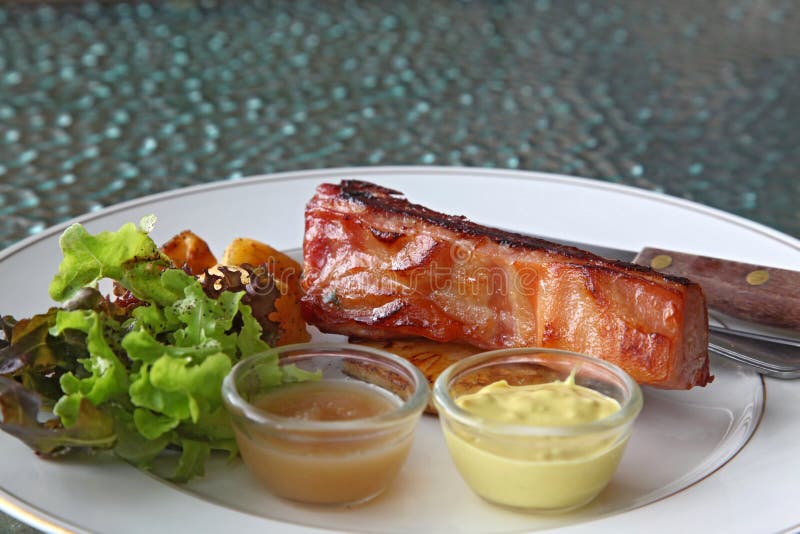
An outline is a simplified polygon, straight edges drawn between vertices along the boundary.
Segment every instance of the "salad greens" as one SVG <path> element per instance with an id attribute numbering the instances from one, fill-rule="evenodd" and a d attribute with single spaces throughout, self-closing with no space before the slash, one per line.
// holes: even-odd
<path id="1" fill-rule="evenodd" d="M 24 441 L 41 456 L 53 457 L 75 449 L 108 450 L 139 467 L 147 469 L 166 448 L 180 450 L 171 473 L 172 480 L 183 481 L 204 473 L 204 464 L 213 449 L 237 454 L 233 432 L 221 398 L 221 383 L 237 360 L 269 349 L 270 322 L 256 318 L 252 309 L 274 304 L 275 295 L 248 291 L 238 278 L 230 291 L 219 287 L 231 273 L 216 279 L 215 287 L 175 267 L 149 236 L 156 218 L 147 216 L 137 225 L 127 223 L 117 231 L 91 234 L 80 224 L 71 225 L 60 238 L 63 259 L 49 289 L 51 297 L 62 305 L 19 322 L 8 316 L 0 319 L 4 340 L 0 341 L 0 428 Z M 281 369 L 275 359 L 271 371 L 278 382 L 302 380 L 315 376 L 296 369 Z M 115 282 L 116 300 L 103 296 L 97 288 L 103 278 Z M 53 415 L 43 422 L 40 415 L 50 409 Z"/>

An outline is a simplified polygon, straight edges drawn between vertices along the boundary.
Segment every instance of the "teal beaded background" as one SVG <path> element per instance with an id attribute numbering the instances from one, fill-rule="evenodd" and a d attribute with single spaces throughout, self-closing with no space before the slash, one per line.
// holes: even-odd
<path id="1" fill-rule="evenodd" d="M 279 171 L 340 166 L 389 164 L 458 165 L 536 170 L 577 175 L 660 191 L 733 212 L 800 238 L 800 3 L 789 0 L 572 1 L 544 0 L 511 2 L 379 1 L 283 2 L 174 0 L 155 2 L 0 2 L 0 247 L 77 215 L 135 197 L 189 185 Z M 29 531 L 2 516 L 0 531 Z"/>
<path id="2" fill-rule="evenodd" d="M 353 165 L 401 164 L 489 166 L 566 173 L 658 190 L 730 211 L 800 236 L 800 150 L 800 6 L 792 1 L 570 2 L 539 0 L 531 2 L 204 2 L 185 1 L 132 3 L 0 3 L 0 244 L 6 245 L 70 217 L 137 196 L 193 184 L 285 170 Z"/>

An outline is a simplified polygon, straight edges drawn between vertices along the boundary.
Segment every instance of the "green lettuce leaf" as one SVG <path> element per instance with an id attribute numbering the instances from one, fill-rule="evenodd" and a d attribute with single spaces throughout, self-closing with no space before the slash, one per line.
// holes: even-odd
<path id="1" fill-rule="evenodd" d="M 90 375 L 84 378 L 78 378 L 73 372 L 68 372 L 61 376 L 60 385 L 66 395 L 55 406 L 54 412 L 61 417 L 66 427 L 74 423 L 77 413 L 77 406 L 82 398 L 89 400 L 93 405 L 97 406 L 110 399 L 126 395 L 129 386 L 128 371 L 112 349 L 106 338 L 106 331 L 119 331 L 119 325 L 110 318 L 103 318 L 98 312 L 85 310 L 59 311 L 56 316 L 56 323 L 50 330 L 50 335 L 57 336 L 65 330 L 76 330 L 86 334 L 86 341 L 89 357 L 78 360 Z"/>
<path id="2" fill-rule="evenodd" d="M 136 408 L 133 413 L 133 418 L 135 427 L 139 433 L 148 440 L 156 440 L 166 433 L 177 427 L 180 423 L 180 419 L 175 418 L 155 413 L 147 409 L 141 408 Z"/>
<path id="3" fill-rule="evenodd" d="M 201 476 L 205 474 L 205 463 L 210 455 L 210 447 L 208 443 L 189 439 L 185 439 L 180 442 L 182 452 L 177 467 L 174 473 L 170 478 L 176 482 L 185 482 L 197 476 Z"/>
<path id="4" fill-rule="evenodd" d="M 206 287 L 196 278 L 173 266 L 148 235 L 155 218 L 146 216 L 137 227 L 128 223 L 115 232 L 90 233 L 81 225 L 70 226 L 61 237 L 63 259 L 49 289 L 51 296 L 63 306 L 21 322 L 2 317 L 0 347 L 0 406 L 4 418 L 0 427 L 21 439 L 40 454 L 52 455 L 78 448 L 112 449 L 119 457 L 145 470 L 164 460 L 172 463 L 168 476 L 179 482 L 203 474 L 206 460 L 213 451 L 238 454 L 230 419 L 221 399 L 221 383 L 234 364 L 246 356 L 270 350 L 262 325 L 243 299 L 246 293 L 241 283 L 234 290 Z M 320 378 L 318 374 L 279 365 L 276 353 L 258 368 L 258 373 L 270 384 Z M 109 279 L 122 291 L 134 296 L 119 306 L 99 293 L 97 286 L 102 279 Z M 38 422 L 43 402 L 51 406 L 55 417 L 44 423 Z M 270 299 L 258 302 L 260 314 L 267 314 L 275 299 L 273 294 Z M 180 448 L 180 456 L 160 453 Z"/>
<path id="5" fill-rule="evenodd" d="M 170 444 L 170 440 L 174 437 L 172 433 L 165 433 L 156 438 L 148 438 L 138 429 L 134 419 L 134 413 L 120 405 L 112 405 L 111 410 L 114 420 L 114 431 L 118 438 L 113 450 L 116 455 L 128 462 L 142 469 L 149 469 L 154 459 L 158 457 Z"/>
<path id="6" fill-rule="evenodd" d="M 241 305 L 239 308 L 239 313 L 242 320 L 242 325 L 237 340 L 237 344 L 241 357 L 244 358 L 257 353 L 267 351 L 270 347 L 261 337 L 262 329 L 260 323 L 254 318 L 251 307 L 247 305 Z"/>
<path id="7" fill-rule="evenodd" d="M 148 234 L 145 228 L 151 228 L 153 223 L 152 218 L 147 218 L 142 221 L 143 229 L 131 223 L 126 224 L 115 232 L 101 232 L 93 236 L 81 224 L 74 224 L 66 229 L 60 238 L 59 243 L 63 253 L 63 259 L 49 289 L 50 296 L 57 301 L 69 300 L 82 288 L 95 286 L 100 279 L 107 278 L 120 281 L 126 278 L 126 265 L 132 264 L 142 268 L 150 266 L 152 261 L 158 261 L 166 266 L 168 263 Z"/>

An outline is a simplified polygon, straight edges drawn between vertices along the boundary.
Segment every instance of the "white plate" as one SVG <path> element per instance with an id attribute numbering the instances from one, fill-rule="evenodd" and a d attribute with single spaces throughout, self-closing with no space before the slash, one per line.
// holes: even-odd
<path id="1" fill-rule="evenodd" d="M 669 533 L 675 530 L 780 531 L 800 526 L 800 453 L 800 383 L 767 379 L 718 360 L 711 361 L 716 380 L 706 388 L 684 392 L 646 391 L 644 409 L 616 478 L 595 503 L 576 513 L 547 517 L 514 513 L 488 505 L 470 493 L 450 463 L 435 418 L 423 418 L 410 458 L 395 484 L 380 499 L 360 508 L 348 510 L 318 508 L 282 502 L 267 495 L 255 485 L 241 464 L 214 459 L 205 478 L 176 487 L 110 458 L 53 462 L 38 460 L 23 444 L 4 434 L 0 435 L 0 509 L 40 528 L 55 531 L 62 529 L 97 532 L 262 532 L 268 530 L 302 532 L 330 529 L 347 531 L 506 532 L 561 527 L 562 532 L 640 530 Z M 800 265 L 799 241 L 744 219 L 678 199 L 609 184 L 554 175 L 490 170 L 443 168 L 362 168 L 290 173 L 185 189 L 140 199 L 79 218 L 92 231 L 114 228 L 152 212 L 160 218 L 153 237 L 160 242 L 186 227 L 193 229 L 219 251 L 235 236 L 255 237 L 285 250 L 297 247 L 302 241 L 304 206 L 318 183 L 349 178 L 370 180 L 403 191 L 411 200 L 448 213 L 463 214 L 476 221 L 521 231 L 632 249 L 653 245 L 790 268 Z M 24 317 L 48 307 L 47 287 L 61 257 L 56 243 L 63 226 L 47 231 L 0 253 L 2 312 Z"/>

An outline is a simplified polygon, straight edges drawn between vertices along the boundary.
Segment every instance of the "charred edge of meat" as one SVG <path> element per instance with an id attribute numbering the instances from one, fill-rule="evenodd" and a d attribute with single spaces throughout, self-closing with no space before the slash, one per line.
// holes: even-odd
<path id="1" fill-rule="evenodd" d="M 405 234 L 397 232 L 391 232 L 378 229 L 371 226 L 370 225 L 369 229 L 373 236 L 380 241 L 386 243 L 392 243 L 396 241 Z"/>
<path id="2" fill-rule="evenodd" d="M 656 271 L 648 267 L 622 261 L 607 259 L 577 248 L 559 244 L 527 235 L 485 226 L 473 222 L 462 216 L 447 215 L 408 201 L 400 192 L 374 184 L 358 180 L 343 180 L 338 187 L 340 198 L 347 200 L 356 201 L 369 208 L 387 211 L 412 217 L 428 223 L 434 224 L 463 235 L 473 237 L 486 237 L 499 244 L 513 248 L 518 247 L 545 251 L 549 253 L 569 256 L 588 261 L 601 261 L 625 269 L 654 274 L 684 286 L 694 284 L 689 279 Z"/>

